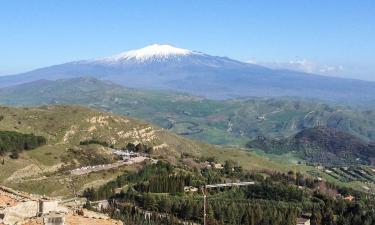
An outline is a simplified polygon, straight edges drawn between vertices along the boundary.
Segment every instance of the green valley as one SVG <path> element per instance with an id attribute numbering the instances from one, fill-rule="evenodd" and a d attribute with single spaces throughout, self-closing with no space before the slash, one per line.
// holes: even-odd
<path id="1" fill-rule="evenodd" d="M 86 77 L 63 80 L 51 81 L 43 80 L 12 87 L 0 89 L 0 103 L 8 105 L 25 106 L 35 106 L 49 104 L 73 104 L 84 105 L 94 108 L 118 114 L 127 115 L 142 119 L 190 138 L 214 144 L 244 146 L 249 140 L 258 136 L 275 137 L 288 137 L 306 128 L 318 126 L 326 126 L 330 128 L 336 128 L 366 140 L 375 140 L 375 112 L 370 109 L 360 109 L 348 106 L 339 106 L 332 103 L 323 103 L 307 99 L 279 98 L 253 98 L 226 100 L 212 100 L 180 93 L 163 91 L 130 89 L 105 81 L 98 80 L 93 78 Z"/>

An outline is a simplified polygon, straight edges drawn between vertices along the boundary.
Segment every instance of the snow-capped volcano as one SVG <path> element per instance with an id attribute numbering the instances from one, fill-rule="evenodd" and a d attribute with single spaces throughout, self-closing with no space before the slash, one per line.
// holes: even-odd
<path id="1" fill-rule="evenodd" d="M 197 54 L 201 54 L 201 53 L 193 51 L 187 49 L 179 48 L 169 45 L 153 44 L 140 49 L 127 51 L 116 55 L 99 59 L 97 60 L 99 61 L 116 62 L 126 60 L 136 60 L 142 62 L 150 60 L 165 60 L 172 57 L 177 57 L 190 55 Z"/>
<path id="2" fill-rule="evenodd" d="M 99 59 L 75 61 L 39 69 L 20 74 L 0 77 L 0 87 L 5 87 L 43 79 L 50 80 L 64 79 L 87 76 L 110 81 L 129 87 L 175 90 L 216 98 L 224 98 L 254 96 L 295 96 L 313 98 L 319 98 L 329 100 L 352 101 L 375 101 L 375 82 L 356 81 L 310 74 L 286 70 L 276 70 L 224 57 L 215 56 L 186 49 L 166 45 L 154 44 L 140 49 L 128 51 L 120 54 Z"/>

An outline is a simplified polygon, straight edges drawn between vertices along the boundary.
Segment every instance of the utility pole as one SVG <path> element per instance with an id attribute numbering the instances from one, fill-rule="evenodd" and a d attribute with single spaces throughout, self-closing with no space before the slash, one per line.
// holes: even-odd
<path id="1" fill-rule="evenodd" d="M 73 196 L 74 200 L 74 212 L 77 212 L 78 208 L 78 200 L 77 202 L 78 195 L 76 190 L 75 181 L 75 177 L 74 179 L 73 175 L 70 175 L 68 179 L 68 183 L 67 185 L 70 190 L 71 190 L 74 197 Z"/>
<path id="2" fill-rule="evenodd" d="M 205 186 L 202 186 L 203 200 L 203 219 L 204 225 L 207 225 L 206 218 L 206 203 L 207 205 L 206 200 L 206 196 L 207 198 L 206 193 Z"/>

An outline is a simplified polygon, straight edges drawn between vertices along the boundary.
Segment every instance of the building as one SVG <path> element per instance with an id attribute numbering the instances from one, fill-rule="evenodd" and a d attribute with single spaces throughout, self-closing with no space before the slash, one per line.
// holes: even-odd
<path id="1" fill-rule="evenodd" d="M 354 197 L 351 195 L 345 197 L 342 199 L 349 201 L 353 201 Z"/>
<path id="2" fill-rule="evenodd" d="M 108 200 L 100 200 L 102 201 L 98 201 L 97 208 L 99 210 L 107 209 L 109 206 L 109 204 Z"/>
<path id="3" fill-rule="evenodd" d="M 310 225 L 310 219 L 301 217 L 296 219 L 298 220 L 297 221 L 296 225 Z"/>
<path id="4" fill-rule="evenodd" d="M 65 221 L 65 218 L 63 214 L 55 213 L 50 213 L 52 214 L 48 214 L 44 216 L 43 217 L 43 224 L 46 225 L 64 225 Z"/>
<path id="5" fill-rule="evenodd" d="M 225 167 L 223 165 L 219 163 L 216 163 L 212 166 L 216 169 L 222 169 Z"/>
<path id="6" fill-rule="evenodd" d="M 39 200 L 38 209 L 38 214 L 41 215 L 47 214 L 51 212 L 57 212 L 58 210 L 58 202 L 57 200 L 41 199 Z"/>
<path id="7" fill-rule="evenodd" d="M 198 188 L 191 186 L 185 186 L 184 189 L 185 192 L 197 192 L 198 190 Z"/>

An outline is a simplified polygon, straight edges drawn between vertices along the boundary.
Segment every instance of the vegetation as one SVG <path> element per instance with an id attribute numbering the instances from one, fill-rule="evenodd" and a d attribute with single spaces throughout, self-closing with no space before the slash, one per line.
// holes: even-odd
<path id="1" fill-rule="evenodd" d="M 215 176 L 218 182 L 225 182 L 229 179 L 254 180 L 257 184 L 246 187 L 217 189 L 207 192 L 207 213 L 208 224 L 247 224 L 260 225 L 283 224 L 287 225 L 296 223 L 296 218 L 303 213 L 309 215 L 312 225 L 371 224 L 375 223 L 375 217 L 372 212 L 375 206 L 375 200 L 374 196 L 339 187 L 329 183 L 323 182 L 301 174 L 287 173 L 270 173 L 266 175 L 244 171 L 240 167 L 234 170 L 232 169 L 238 166 L 231 162 L 226 162 L 225 169 L 203 169 L 199 171 L 191 169 L 176 167 L 164 162 L 160 162 L 156 164 L 148 164 L 139 172 L 121 175 L 117 179 L 102 186 L 98 189 L 90 188 L 84 192 L 84 196 L 92 200 L 103 199 L 110 199 L 111 207 L 107 210 L 112 216 L 130 224 L 144 223 L 153 224 L 180 224 L 185 221 L 202 223 L 203 200 L 201 192 L 184 193 L 182 189 L 176 193 L 176 189 L 161 188 L 173 184 L 177 186 L 181 181 L 186 185 L 194 185 L 198 187 L 207 183 Z M 150 187 L 154 185 L 155 188 L 138 188 L 146 181 L 159 178 L 165 177 L 157 183 L 149 182 Z M 355 196 L 353 201 L 343 200 L 341 196 L 351 195 Z M 147 221 L 143 221 L 142 217 L 147 211 L 152 213 Z M 190 174 L 187 176 L 181 176 L 181 174 Z M 120 194 L 116 189 L 122 189 Z"/>
<path id="2" fill-rule="evenodd" d="M 136 145 L 132 143 L 128 143 L 125 147 L 122 148 L 125 150 L 127 150 L 135 152 L 142 153 L 152 154 L 153 152 L 153 148 L 144 144 L 140 143 L 136 144 Z"/>
<path id="3" fill-rule="evenodd" d="M 373 108 L 363 109 L 356 107 L 337 106 L 333 103 L 324 103 L 306 99 L 278 98 L 254 98 L 218 101 L 177 93 L 154 91 L 143 91 L 125 88 L 111 83 L 90 78 L 76 78 L 65 80 L 36 82 L 28 85 L 0 90 L 0 103 L 9 105 L 28 106 L 36 106 L 46 104 L 75 104 L 84 105 L 102 110 L 135 117 L 142 119 L 175 132 L 183 134 L 191 138 L 213 144 L 234 145 L 244 146 L 248 140 L 260 136 L 264 136 L 268 138 L 273 138 L 281 136 L 285 137 L 296 134 L 303 129 L 319 126 L 324 126 L 341 130 L 366 140 L 375 140 L 375 113 Z M 42 90 L 43 95 L 39 95 Z"/>
<path id="4" fill-rule="evenodd" d="M 106 147 L 113 147 L 113 145 L 109 145 L 106 141 L 102 141 L 94 139 L 89 139 L 91 140 L 85 140 L 80 142 L 80 145 L 85 145 L 96 144 Z"/>
<path id="5" fill-rule="evenodd" d="M 31 151 L 25 151 L 18 160 L 7 160 L 8 154 L 4 155 L 5 162 L 1 161 L 0 184 L 32 193 L 44 194 L 52 196 L 71 196 L 70 182 L 65 171 L 85 166 L 110 163 L 117 159 L 111 150 L 98 144 L 80 145 L 80 141 L 91 140 L 109 143 L 119 150 L 129 143 L 142 143 L 138 147 L 140 151 L 150 150 L 154 157 L 163 157 L 178 158 L 184 152 L 191 154 L 198 154 L 198 150 L 204 153 L 209 146 L 180 137 L 143 122 L 130 118 L 97 111 L 82 107 L 57 105 L 55 106 L 44 106 L 36 108 L 26 108 L 0 107 L 0 114 L 4 117 L 0 122 L 1 129 L 19 133 L 28 134 L 34 133 L 49 139 L 47 143 Z M 121 167 L 114 170 L 99 172 L 80 176 L 76 191 L 84 190 L 86 184 L 93 183 L 95 187 L 100 185 L 116 176 L 124 170 L 132 170 L 138 165 Z M 154 151 L 150 146 L 158 146 L 165 144 L 164 148 Z M 43 179 L 44 189 L 39 186 L 40 182 L 37 178 Z M 52 185 L 60 180 L 62 185 Z"/>
<path id="6" fill-rule="evenodd" d="M 264 137 L 260 137 L 247 143 L 247 147 L 252 148 L 257 148 L 265 151 L 269 153 L 280 154 L 286 153 L 291 151 L 295 152 L 303 158 L 312 163 L 317 163 L 329 166 L 336 165 L 352 165 L 371 164 L 371 158 L 375 156 L 375 145 L 367 143 L 359 138 L 336 129 L 323 127 L 317 127 L 315 128 L 311 128 L 305 129 L 293 136 L 289 138 L 274 139 L 270 140 Z"/>
<path id="7" fill-rule="evenodd" d="M 142 122 L 126 117 L 101 112 L 78 106 L 46 106 L 35 108 L 22 108 L 0 107 L 0 115 L 5 116 L 0 122 L 2 129 L 23 133 L 34 133 L 48 138 L 48 143 L 32 151 L 27 151 L 17 160 L 7 160 L 1 165 L 0 184 L 33 193 L 34 192 L 54 196 L 72 195 L 68 187 L 69 182 L 65 180 L 63 185 L 52 185 L 57 180 L 62 180 L 65 175 L 58 169 L 61 164 L 65 169 L 72 169 L 87 165 L 101 164 L 117 160 L 111 157 L 112 152 L 98 144 L 80 145 L 81 140 L 97 140 L 110 144 L 114 144 L 117 149 L 125 148 L 130 143 L 140 143 L 146 149 L 152 149 L 152 157 L 167 160 L 177 165 L 188 163 L 189 168 L 198 168 L 196 160 L 201 158 L 210 159 L 215 159 L 223 164 L 226 160 L 233 160 L 245 170 L 266 171 L 279 171 L 285 173 L 292 168 L 298 171 L 310 173 L 317 177 L 321 177 L 342 186 L 351 187 L 361 191 L 365 185 L 371 189 L 375 187 L 370 183 L 356 181 L 344 182 L 304 163 L 298 164 L 299 159 L 290 154 L 284 155 L 267 154 L 261 151 L 250 151 L 240 150 L 235 147 L 227 148 L 201 143 L 184 138 Z M 81 177 L 76 190 L 84 189 L 87 185 L 97 187 L 116 176 L 124 170 L 133 170 L 134 167 L 122 167 L 115 170 L 91 174 Z M 39 180 L 30 178 L 44 177 L 46 187 L 43 192 L 38 189 Z M 216 182 L 221 177 L 207 171 L 210 175 L 210 182 Z M 158 148 L 153 148 L 161 145 L 166 147 Z M 10 177 L 17 177 L 17 179 L 7 179 Z M 139 132 L 143 132 L 141 137 Z"/>
<path id="8" fill-rule="evenodd" d="M 330 176 L 334 178 L 343 182 L 346 182 L 361 181 L 365 183 L 374 183 L 375 181 L 375 172 L 368 168 L 369 167 L 361 166 L 352 166 L 348 167 L 329 167 L 325 169 L 325 173 Z"/>
<path id="9" fill-rule="evenodd" d="M 18 158 L 18 153 L 24 150 L 30 150 L 38 147 L 42 145 L 46 144 L 46 140 L 44 137 L 40 136 L 36 136 L 32 134 L 23 134 L 18 132 L 10 131 L 0 131 L 0 155 L 3 155 L 8 152 L 11 152 L 11 158 L 15 159 Z"/>

